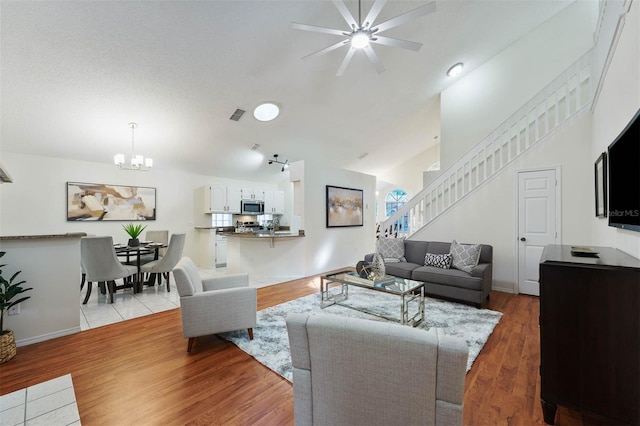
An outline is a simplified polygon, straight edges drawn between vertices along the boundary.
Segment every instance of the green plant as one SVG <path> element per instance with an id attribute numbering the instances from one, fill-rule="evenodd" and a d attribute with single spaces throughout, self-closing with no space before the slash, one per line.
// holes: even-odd
<path id="1" fill-rule="evenodd" d="M 2 268 L 8 265 L 4 264 L 0 265 L 0 266 L 0 335 L 5 334 L 9 331 L 7 329 L 5 332 L 3 323 L 4 315 L 10 308 L 30 298 L 30 296 L 22 297 L 16 300 L 13 300 L 17 295 L 33 289 L 31 288 L 24 288 L 20 286 L 27 281 L 14 282 L 21 271 L 14 273 L 8 281 L 2 276 Z M 4 256 L 6 252 L 0 252 L 0 257 Z"/>
<path id="2" fill-rule="evenodd" d="M 131 224 L 123 225 L 124 229 L 131 238 L 132 239 L 137 239 L 142 232 L 146 227 L 146 225 L 144 226 L 140 225 L 142 224 L 137 224 L 129 223 Z"/>

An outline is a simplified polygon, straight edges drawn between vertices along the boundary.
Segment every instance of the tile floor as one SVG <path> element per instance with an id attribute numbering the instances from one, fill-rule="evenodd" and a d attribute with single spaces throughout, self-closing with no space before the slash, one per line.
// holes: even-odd
<path id="1" fill-rule="evenodd" d="M 80 425 L 80 418 L 73 386 L 71 375 L 65 375 L 6 395 L 0 396 L 0 424 L 4 426 L 14 426 L 18 425 L 31 426 L 42 425 L 46 426 L 71 425 Z"/>

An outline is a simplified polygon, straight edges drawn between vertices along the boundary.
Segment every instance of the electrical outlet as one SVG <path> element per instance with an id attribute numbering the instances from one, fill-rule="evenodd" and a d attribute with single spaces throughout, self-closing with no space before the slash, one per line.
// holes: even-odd
<path id="1" fill-rule="evenodd" d="M 20 313 L 20 304 L 19 304 L 12 306 L 8 311 L 8 315 L 16 315 Z"/>

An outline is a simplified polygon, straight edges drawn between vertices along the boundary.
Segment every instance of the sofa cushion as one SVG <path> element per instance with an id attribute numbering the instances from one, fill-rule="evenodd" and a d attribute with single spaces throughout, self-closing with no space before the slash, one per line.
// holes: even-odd
<path id="1" fill-rule="evenodd" d="M 404 245 L 404 239 L 392 238 L 388 238 L 382 237 L 377 240 L 377 251 L 383 258 L 385 262 L 395 262 L 404 261 L 404 254 L 405 250 Z"/>
<path id="2" fill-rule="evenodd" d="M 412 273 L 411 279 L 426 282 L 479 291 L 482 289 L 482 278 L 478 277 L 474 277 L 463 271 L 456 269 L 446 269 L 430 266 L 422 266 L 413 270 Z"/>
<path id="3" fill-rule="evenodd" d="M 429 244 L 427 241 L 409 240 L 404 240 L 405 245 L 404 248 L 404 256 L 407 262 L 412 263 L 419 265 L 423 265 L 427 248 Z"/>
<path id="4" fill-rule="evenodd" d="M 401 262 L 397 263 L 385 263 L 385 274 L 408 279 L 412 279 L 412 271 L 421 266 L 420 264 L 411 263 L 407 262 Z"/>
<path id="5" fill-rule="evenodd" d="M 451 265 L 452 259 L 452 255 L 449 253 L 444 254 L 440 254 L 426 253 L 424 265 L 427 266 L 432 266 L 445 269 L 449 269 Z"/>
<path id="6" fill-rule="evenodd" d="M 452 267 L 466 272 L 470 273 L 474 266 L 478 264 L 481 248 L 481 244 L 459 244 L 455 239 L 451 244 L 450 252 L 453 256 Z"/>

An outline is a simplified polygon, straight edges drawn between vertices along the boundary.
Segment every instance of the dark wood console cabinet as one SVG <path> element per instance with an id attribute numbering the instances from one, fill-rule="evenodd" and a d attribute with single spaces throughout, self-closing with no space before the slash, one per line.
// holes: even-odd
<path id="1" fill-rule="evenodd" d="M 554 424 L 556 408 L 560 405 L 609 419 L 618 424 L 640 425 L 640 261 L 616 249 L 604 247 L 591 247 L 599 253 L 597 257 L 573 256 L 571 246 L 551 245 L 544 248 L 540 263 L 540 349 L 541 399 L 545 423 Z"/>

